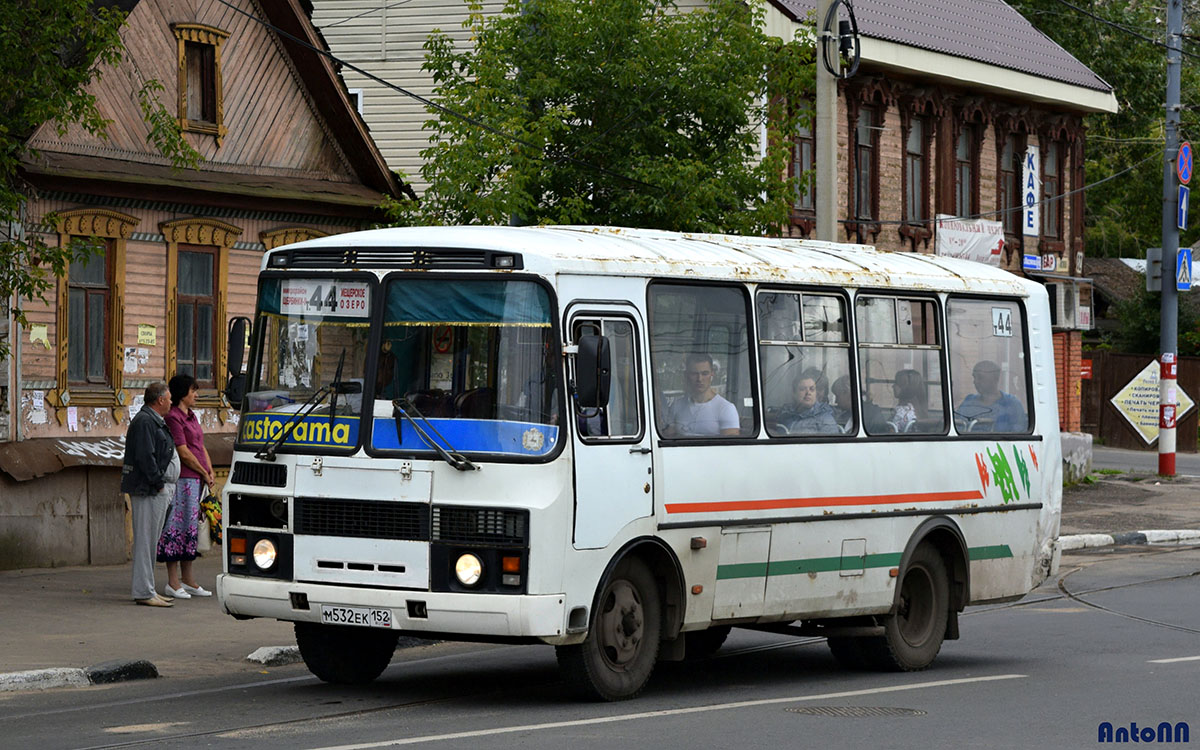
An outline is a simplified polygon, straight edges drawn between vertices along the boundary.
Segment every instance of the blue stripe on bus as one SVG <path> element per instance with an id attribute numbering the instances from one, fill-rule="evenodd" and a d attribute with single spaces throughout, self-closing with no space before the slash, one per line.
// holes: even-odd
<path id="1" fill-rule="evenodd" d="M 462 453 L 488 453 L 535 456 L 548 454 L 554 449 L 558 435 L 558 426 L 515 421 L 455 418 L 431 418 L 421 425 L 426 433 L 445 448 Z M 377 418 L 373 421 L 372 448 L 383 450 L 415 450 L 426 451 L 431 449 L 407 421 L 401 420 L 401 437 L 397 438 L 395 418 Z M 441 433 L 442 439 L 438 440 L 437 433 Z"/>

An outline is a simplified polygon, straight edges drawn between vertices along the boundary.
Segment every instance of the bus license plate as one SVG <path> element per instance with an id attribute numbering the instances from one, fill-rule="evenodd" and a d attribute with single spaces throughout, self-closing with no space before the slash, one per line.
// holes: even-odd
<path id="1" fill-rule="evenodd" d="M 321 605 L 321 620 L 323 624 L 345 625 L 386 628 L 392 628 L 392 617 L 390 609 L 333 606 L 327 605 Z"/>

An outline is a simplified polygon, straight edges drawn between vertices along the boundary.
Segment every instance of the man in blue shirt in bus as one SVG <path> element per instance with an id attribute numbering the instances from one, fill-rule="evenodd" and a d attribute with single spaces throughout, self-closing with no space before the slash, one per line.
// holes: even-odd
<path id="1" fill-rule="evenodd" d="M 673 401 L 668 408 L 668 424 L 665 434 L 671 437 L 706 437 L 739 434 L 740 422 L 736 407 L 717 393 L 712 386 L 714 366 L 712 357 L 706 354 L 695 353 L 688 356 L 685 363 L 685 375 L 686 393 Z"/>
<path id="2" fill-rule="evenodd" d="M 969 431 L 1002 432 L 1006 433 L 1026 431 L 1028 423 L 1024 405 L 1015 397 L 1002 391 L 999 386 L 1001 369 L 997 363 L 987 360 L 982 360 L 976 364 L 973 370 L 973 382 L 977 393 L 968 395 L 963 401 L 958 410 L 961 415 L 972 422 Z"/>

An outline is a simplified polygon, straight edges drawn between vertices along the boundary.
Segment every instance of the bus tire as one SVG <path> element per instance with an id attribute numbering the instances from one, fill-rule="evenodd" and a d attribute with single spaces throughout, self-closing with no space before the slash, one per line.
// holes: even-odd
<path id="1" fill-rule="evenodd" d="M 587 638 L 582 644 L 556 647 L 556 655 L 562 677 L 571 689 L 584 698 L 609 701 L 625 700 L 636 696 L 647 683 L 657 660 L 662 624 L 661 600 L 654 577 L 642 562 L 634 558 L 626 558 L 615 567 L 603 585 L 592 618 Z"/>
<path id="2" fill-rule="evenodd" d="M 930 544 L 921 544 L 914 552 L 901 578 L 899 598 L 895 612 L 884 618 L 884 637 L 863 639 L 863 653 L 869 663 L 876 668 L 888 671 L 920 671 L 929 667 L 938 653 L 944 639 L 949 613 L 949 578 L 944 559 L 938 550 Z"/>
<path id="3" fill-rule="evenodd" d="M 731 626 L 717 626 L 698 631 L 691 631 L 684 633 L 685 639 L 685 659 L 690 660 L 701 659 L 715 654 L 721 647 L 731 632 Z"/>
<path id="4" fill-rule="evenodd" d="M 398 634 L 392 631 L 357 627 L 334 626 L 307 622 L 296 622 L 294 626 L 297 643 L 301 656 L 311 673 L 323 681 L 336 684 L 366 684 L 377 678 L 390 662 L 398 641 Z"/>

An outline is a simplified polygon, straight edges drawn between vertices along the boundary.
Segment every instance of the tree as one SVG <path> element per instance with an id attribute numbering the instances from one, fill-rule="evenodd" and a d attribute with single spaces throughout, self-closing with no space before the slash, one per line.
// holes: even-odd
<path id="1" fill-rule="evenodd" d="M 126 14 L 106 4 L 89 0 L 0 0 L 0 309 L 15 296 L 18 302 L 14 312 L 19 325 L 27 324 L 21 301 L 42 299 L 73 261 L 89 257 L 99 246 L 83 239 L 65 247 L 50 247 L 37 236 L 26 236 L 19 231 L 25 221 L 24 208 L 32 191 L 19 172 L 22 159 L 28 155 L 27 140 L 42 123 L 53 122 L 62 136 L 69 124 L 78 124 L 92 134 L 103 136 L 108 124 L 87 87 L 105 70 L 120 63 L 123 49 L 120 33 Z M 137 95 L 150 130 L 149 140 L 178 167 L 195 167 L 201 156 L 188 145 L 173 119 L 157 97 L 162 85 L 152 80 L 146 81 Z M 7 357 L 11 346 L 8 340 L 0 339 L 0 362 Z M 39 217 L 42 222 L 53 222 L 54 216 Z"/>
<path id="2" fill-rule="evenodd" d="M 746 233 L 779 232 L 795 196 L 795 182 L 786 178 L 791 143 L 779 134 L 792 133 L 807 111 L 797 104 L 813 89 L 812 44 L 771 39 L 761 32 L 762 10 L 734 0 L 714 0 L 702 9 L 681 13 L 670 0 L 510 0 L 501 14 L 485 17 L 477 4 L 469 21 L 475 49 L 459 52 L 444 33 L 427 40 L 425 69 L 433 73 L 439 107 L 430 107 L 431 146 L 423 152 L 422 175 L 430 185 L 420 203 L 389 204 L 395 223 L 507 223 L 514 216 L 522 223 L 629 225 L 676 230 Z M 767 153 L 760 154 L 761 128 L 770 123 Z"/>
<path id="3" fill-rule="evenodd" d="M 1161 245 L 1162 192 L 1166 78 L 1166 48 L 1154 41 L 1165 43 L 1165 16 L 1155 3 L 1101 2 L 1082 0 L 1071 3 L 1104 20 L 1098 20 L 1057 0 L 1009 0 L 1031 23 L 1112 85 L 1121 110 L 1114 114 L 1087 115 L 1086 181 L 1093 185 L 1086 194 L 1087 253 L 1092 256 L 1117 257 L 1144 257 L 1146 248 Z M 1194 103 L 1187 98 L 1200 84 L 1195 58 L 1185 57 L 1182 71 L 1184 103 L 1180 133 L 1195 132 L 1200 122 Z M 1200 240 L 1200 229 L 1193 228 L 1181 235 L 1181 245 Z M 1096 184 L 1136 164 L 1136 168 L 1102 184 Z M 1184 52 L 1199 51 L 1191 45 Z"/>

